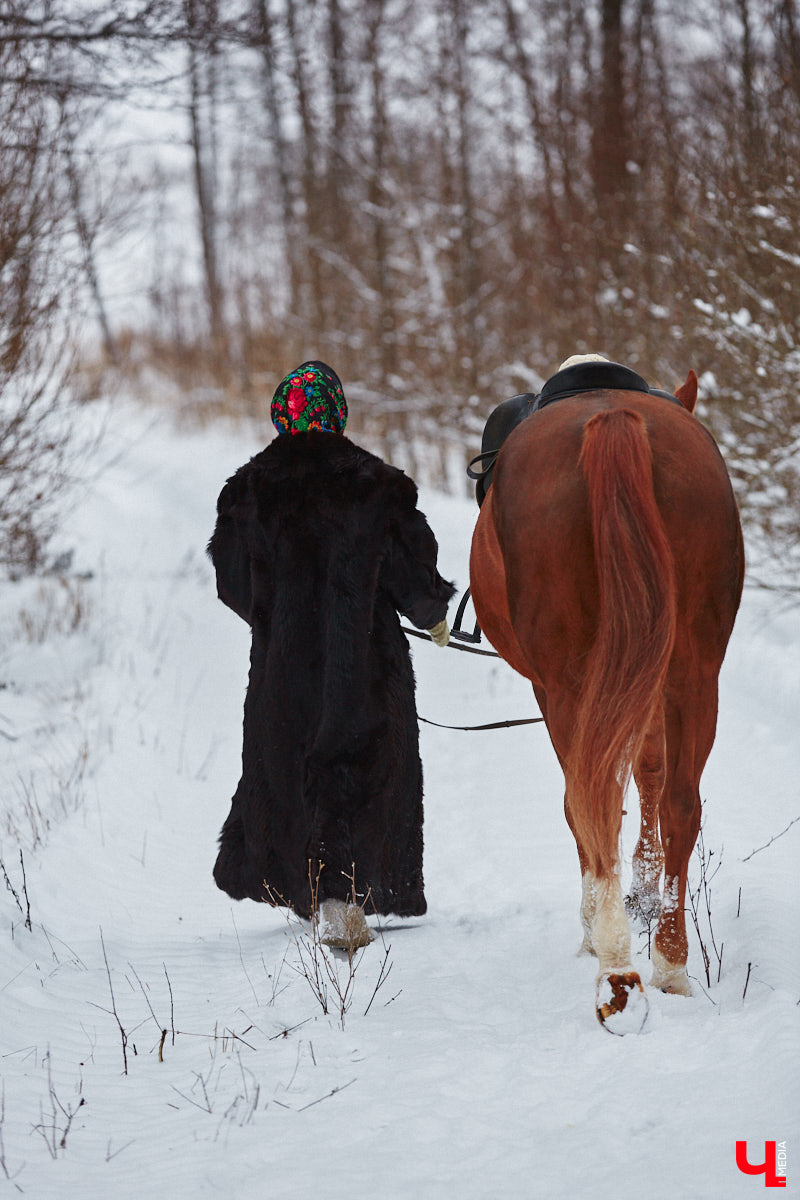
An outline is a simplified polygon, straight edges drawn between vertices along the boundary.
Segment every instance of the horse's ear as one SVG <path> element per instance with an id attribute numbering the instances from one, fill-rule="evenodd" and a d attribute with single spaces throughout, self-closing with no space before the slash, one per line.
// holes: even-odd
<path id="1" fill-rule="evenodd" d="M 698 381 L 697 376 L 694 370 L 690 368 L 686 381 L 675 390 L 674 394 L 681 403 L 690 413 L 694 411 L 698 392 Z"/>

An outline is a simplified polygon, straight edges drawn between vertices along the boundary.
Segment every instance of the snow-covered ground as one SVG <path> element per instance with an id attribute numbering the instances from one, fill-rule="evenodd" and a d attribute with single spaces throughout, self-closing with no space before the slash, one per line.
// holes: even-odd
<path id="1" fill-rule="evenodd" d="M 751 1163 L 764 1162 L 764 1141 L 786 1142 L 787 1194 L 800 1180 L 800 974 L 799 823 L 777 837 L 800 813 L 800 613 L 774 612 L 763 595 L 747 592 L 722 675 L 719 732 L 703 783 L 711 921 L 722 970 L 712 945 L 706 900 L 700 896 L 700 927 L 712 960 L 708 987 L 698 937 L 690 930 L 693 999 L 651 994 L 647 1032 L 623 1039 L 606 1035 L 593 1016 L 593 963 L 578 956 L 580 887 L 575 849 L 562 815 L 562 777 L 542 726 L 471 734 L 421 727 L 426 793 L 426 919 L 389 922 L 359 962 L 344 1016 L 331 984 L 327 1015 L 298 967 L 304 929 L 268 907 L 229 901 L 210 878 L 217 838 L 238 774 L 249 631 L 217 601 L 205 550 L 220 484 L 259 446 L 256 435 L 221 429 L 178 433 L 163 415 L 118 404 L 101 452 L 110 460 L 71 518 L 62 545 L 76 551 L 68 587 L 54 578 L 7 585 L 0 601 L 0 852 L 12 891 L 0 886 L 0 1185 L 38 1200 L 221 1197 L 519 1200 L 640 1193 L 656 1200 L 758 1196 L 765 1180 L 737 1172 L 734 1142 L 746 1139 Z M 412 641 L 421 716 L 464 725 L 536 714 L 530 687 L 504 664 Z M 463 589 L 475 508 L 468 502 L 424 491 L 422 504 L 440 541 L 442 569 Z M 635 837 L 636 803 L 624 828 L 627 864 Z M 649 979 L 646 938 L 637 939 L 642 974 Z M 343 989 L 349 981 L 346 961 L 336 960 Z"/>

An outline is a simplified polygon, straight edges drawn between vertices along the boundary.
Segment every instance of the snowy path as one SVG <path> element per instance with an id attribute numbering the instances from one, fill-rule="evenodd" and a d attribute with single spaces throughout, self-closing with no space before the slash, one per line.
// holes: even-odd
<path id="1" fill-rule="evenodd" d="M 216 838 L 238 776 L 242 702 L 247 673 L 248 631 L 217 602 L 204 552 L 220 484 L 258 445 L 222 431 L 178 435 L 151 414 L 121 409 L 114 424 L 125 451 L 85 498 L 65 535 L 78 571 L 93 571 L 80 596 L 88 612 L 77 628 L 32 645 L 19 633 L 18 612 L 33 610 L 38 583 L 5 588 L 0 656 L 0 731 L 3 796 L 10 818 L 0 826 L 0 855 L 24 906 L 18 847 L 23 847 L 33 928 L 29 932 L 9 890 L 0 890 L 0 1057 L 4 1102 L 0 1124 L 0 1184 L 39 1200 L 213 1197 L 365 1197 L 478 1200 L 605 1196 L 636 1187 L 653 1200 L 757 1196 L 764 1180 L 741 1176 L 734 1162 L 734 1141 L 747 1138 L 752 1162 L 762 1161 L 765 1139 L 787 1140 L 788 1195 L 800 1179 L 798 1052 L 800 1044 L 800 903 L 796 885 L 800 824 L 744 862 L 800 814 L 798 614 L 771 615 L 762 598 L 748 592 L 723 673 L 719 735 L 703 783 L 706 846 L 722 864 L 711 885 L 713 933 L 724 946 L 721 979 L 707 989 L 697 937 L 691 932 L 690 973 L 703 984 L 691 1000 L 652 993 L 649 1032 L 637 1038 L 611 1039 L 594 1021 L 592 962 L 577 958 L 579 883 L 575 850 L 561 812 L 561 774 L 542 727 L 466 735 L 422 726 L 426 792 L 426 919 L 390 923 L 383 934 L 391 974 L 374 993 L 385 952 L 379 939 L 361 961 L 344 1027 L 334 1004 L 327 1017 L 300 974 L 290 925 L 282 914 L 224 897 L 211 880 Z M 420 714 L 459 724 L 536 714 L 530 688 L 504 665 L 412 641 Z M 426 492 L 422 502 L 440 542 L 443 571 L 463 587 L 474 511 L 469 503 Z M 635 800 L 624 831 L 628 855 L 635 837 Z"/>

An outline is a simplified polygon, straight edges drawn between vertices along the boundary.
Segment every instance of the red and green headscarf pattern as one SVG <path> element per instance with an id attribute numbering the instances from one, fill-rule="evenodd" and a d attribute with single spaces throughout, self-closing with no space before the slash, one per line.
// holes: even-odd
<path id="1" fill-rule="evenodd" d="M 347 405 L 340 380 L 334 371 L 324 363 L 317 361 L 308 361 L 286 376 L 275 391 L 271 406 L 271 418 L 280 435 L 286 433 L 295 434 L 314 430 L 343 434 L 347 419 Z"/>

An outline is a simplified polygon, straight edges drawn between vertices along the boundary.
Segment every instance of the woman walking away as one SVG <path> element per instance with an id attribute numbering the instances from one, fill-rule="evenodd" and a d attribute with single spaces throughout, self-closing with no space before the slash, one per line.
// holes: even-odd
<path id="1" fill-rule="evenodd" d="M 290 907 L 303 917 L 319 918 L 324 942 L 352 948 L 372 940 L 363 911 L 410 916 L 424 913 L 422 780 L 412 666 L 398 611 L 443 647 L 450 636 L 445 614 L 454 589 L 437 572 L 437 542 L 417 504 L 417 490 L 410 478 L 344 437 L 347 407 L 339 376 L 323 363 L 310 360 L 285 377 L 275 392 L 270 413 L 280 435 L 228 480 L 219 497 L 217 523 L 209 545 L 220 599 L 252 627 L 250 674 L 244 709 L 242 776 L 221 833 L 214 879 L 228 895 Z"/>

